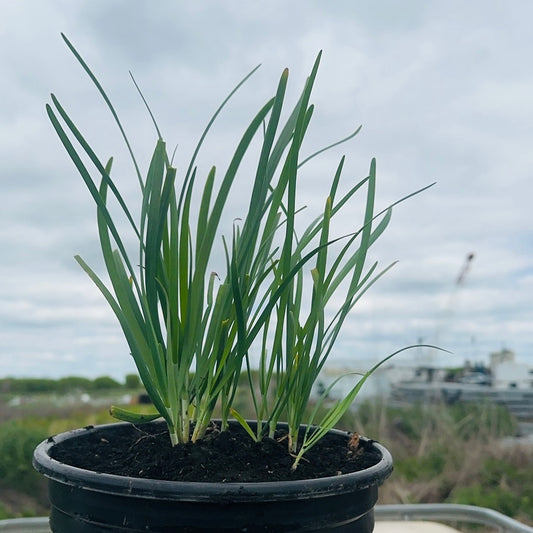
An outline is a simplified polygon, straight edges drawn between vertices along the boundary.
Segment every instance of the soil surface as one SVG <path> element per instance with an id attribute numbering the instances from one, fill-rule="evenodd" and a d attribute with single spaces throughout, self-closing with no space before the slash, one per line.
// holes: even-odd
<path id="1" fill-rule="evenodd" d="M 60 443 L 53 447 L 51 453 L 52 457 L 66 464 L 98 472 L 134 477 L 167 480 L 206 482 L 260 482 L 317 478 L 337 475 L 362 470 L 377 463 L 381 458 L 380 452 L 371 448 L 370 442 L 349 434 L 337 435 L 328 434 L 306 454 L 295 471 L 291 470 L 294 459 L 288 454 L 286 435 L 279 430 L 274 439 L 266 438 L 256 444 L 240 426 L 232 426 L 229 430 L 221 431 L 214 423 L 201 441 L 171 446 L 166 426 L 162 424 L 146 424 L 141 426 L 122 426 L 120 431 L 102 428 L 97 432 L 88 431 L 86 435 Z"/>

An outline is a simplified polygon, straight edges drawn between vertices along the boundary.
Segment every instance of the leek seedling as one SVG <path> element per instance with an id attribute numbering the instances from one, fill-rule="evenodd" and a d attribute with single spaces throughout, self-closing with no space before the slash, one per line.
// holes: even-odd
<path id="1" fill-rule="evenodd" d="M 255 71 L 246 76 L 222 103 L 206 126 L 182 177 L 174 166 L 155 120 L 157 139 L 148 170 L 143 176 L 120 120 L 103 87 L 67 37 L 62 38 L 94 84 L 115 120 L 130 154 L 141 197 L 139 218 L 134 217 L 112 177 L 112 159 L 103 162 L 53 94 L 46 111 L 63 145 L 85 183 L 97 207 L 97 228 L 109 284 L 105 283 L 79 255 L 75 258 L 106 298 L 120 324 L 141 379 L 156 411 L 141 415 L 114 406 L 112 413 L 120 419 L 140 424 L 160 416 L 166 420 L 173 445 L 202 438 L 218 403 L 222 409 L 222 430 L 232 414 L 255 440 L 272 433 L 283 414 L 289 422 L 289 450 L 295 457 L 295 468 L 303 455 L 340 419 L 375 366 L 343 400 L 332 407 L 314 430 L 307 429 L 302 443 L 298 438 L 314 384 L 333 347 L 348 313 L 369 287 L 391 267 L 378 270 L 376 263 L 365 271 L 366 253 L 390 223 L 392 206 L 376 215 L 374 207 L 376 166 L 373 160 L 368 175 L 337 200 L 337 192 L 344 164 L 344 156 L 335 171 L 323 212 L 298 236 L 299 205 L 297 195 L 300 167 L 323 151 L 355 136 L 359 130 L 304 159 L 300 154 L 314 111 L 310 98 L 320 62 L 320 53 L 294 107 L 284 110 L 289 71 L 284 69 L 273 96 L 260 108 L 245 129 L 225 171 L 221 175 L 213 165 L 202 183 L 195 161 L 212 124 L 232 96 Z M 233 227 L 232 235 L 221 238 L 221 222 L 227 218 L 228 200 L 242 161 L 258 143 L 259 151 L 246 214 Z M 344 236 L 332 237 L 331 222 L 358 192 L 366 190 L 366 208 L 361 227 Z M 247 371 L 258 424 L 255 434 L 232 404 L 243 365 Z M 114 217 L 118 205 L 137 241 L 138 256 L 131 258 L 124 233 Z M 211 272 L 218 240 L 225 252 L 225 272 Z M 327 307 L 342 287 L 346 291 L 342 303 L 328 323 Z M 255 390 L 251 375 L 253 350 L 259 361 L 259 390 Z M 330 258 L 332 246 L 340 247 L 340 251 Z"/>

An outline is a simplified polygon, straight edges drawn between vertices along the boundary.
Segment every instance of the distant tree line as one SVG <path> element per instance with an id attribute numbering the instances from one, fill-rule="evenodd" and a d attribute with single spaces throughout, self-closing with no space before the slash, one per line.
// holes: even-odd
<path id="1" fill-rule="evenodd" d="M 58 379 L 40 378 L 15 378 L 9 377 L 0 379 L 0 392 L 20 394 L 53 392 L 61 394 L 75 392 L 85 392 L 109 390 L 124 389 L 140 389 L 141 385 L 139 377 L 135 374 L 130 374 L 125 377 L 125 382 L 121 383 L 109 376 L 102 376 L 92 379 L 76 376 L 63 377 Z"/>

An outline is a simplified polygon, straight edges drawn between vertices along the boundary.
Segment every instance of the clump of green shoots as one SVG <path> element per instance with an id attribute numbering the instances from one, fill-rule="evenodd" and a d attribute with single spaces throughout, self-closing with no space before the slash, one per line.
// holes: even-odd
<path id="1" fill-rule="evenodd" d="M 140 217 L 135 219 L 112 178 L 112 159 L 101 161 L 54 95 L 46 109 L 56 132 L 96 203 L 98 234 L 110 285 L 106 284 L 79 255 L 75 257 L 108 301 L 120 324 L 141 379 L 156 409 L 152 414 L 139 415 L 114 406 L 111 412 L 119 419 L 139 423 L 163 416 L 173 444 L 202 439 L 218 403 L 222 409 L 222 430 L 227 428 L 230 415 L 237 419 L 255 440 L 273 433 L 282 415 L 287 417 L 289 450 L 295 457 L 294 469 L 303 455 L 339 420 L 377 365 L 366 373 L 345 399 L 334 404 L 320 421 L 314 421 L 321 399 L 309 421 L 305 418 L 312 387 L 332 350 L 344 320 L 358 300 L 392 265 L 379 270 L 376 262 L 365 271 L 366 253 L 390 223 L 392 207 L 375 213 L 376 164 L 372 161 L 369 174 L 338 198 L 338 188 L 344 164 L 344 156 L 333 173 L 323 212 L 298 237 L 297 230 L 299 168 L 323 150 L 303 159 L 301 150 L 314 110 L 310 97 L 320 61 L 319 54 L 297 102 L 287 113 L 284 104 L 289 70 L 283 71 L 274 95 L 262 106 L 246 128 L 226 169 L 220 175 L 214 165 L 200 186 L 196 158 L 212 124 L 232 96 L 253 73 L 244 78 L 217 109 L 200 138 L 184 175 L 179 177 L 155 121 L 158 138 L 146 176 L 142 175 L 119 118 L 100 83 L 66 36 L 62 37 L 107 104 L 129 150 L 141 193 Z M 247 212 L 223 241 L 226 272 L 211 272 L 216 246 L 240 165 L 257 138 L 261 139 Z M 332 236 L 330 223 L 343 207 L 348 207 L 358 191 L 366 193 L 366 208 L 361 227 L 348 235 Z M 258 429 L 254 432 L 232 405 L 243 366 L 248 372 Z M 132 260 L 112 213 L 118 204 L 138 242 L 138 256 Z M 251 375 L 253 350 L 259 358 L 260 389 L 254 390 Z M 328 303 L 344 289 L 344 301 L 328 322 Z M 298 441 L 301 424 L 308 424 L 303 441 Z M 353 138 L 359 130 L 327 148 Z M 194 192 L 199 185 L 201 189 L 196 207 Z M 337 254 L 331 253 L 333 243 L 341 249 Z M 274 398 L 267 394 L 274 388 Z"/>

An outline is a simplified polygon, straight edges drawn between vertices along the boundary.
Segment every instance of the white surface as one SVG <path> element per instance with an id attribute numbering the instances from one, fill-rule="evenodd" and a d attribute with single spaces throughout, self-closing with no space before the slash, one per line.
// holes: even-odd
<path id="1" fill-rule="evenodd" d="M 432 522 L 422 521 L 376 521 L 375 526 L 374 533 L 457 533 L 457 530 L 445 525 Z"/>

